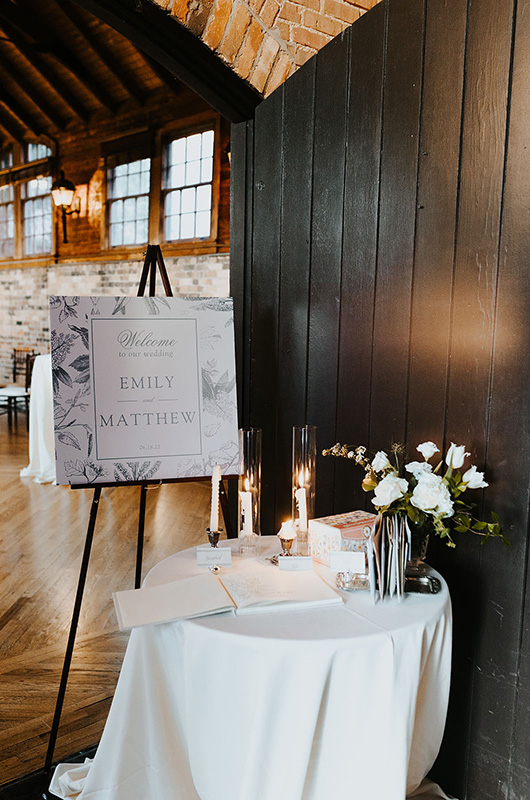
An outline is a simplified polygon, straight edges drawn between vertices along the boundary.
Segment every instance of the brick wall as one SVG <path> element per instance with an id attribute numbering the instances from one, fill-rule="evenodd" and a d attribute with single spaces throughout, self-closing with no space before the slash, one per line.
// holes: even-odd
<path id="1" fill-rule="evenodd" d="M 49 352 L 48 295 L 136 295 L 142 265 L 137 261 L 87 262 L 70 265 L 0 270 L 0 382 L 12 381 L 10 374 L 12 349 L 16 346 L 32 347 L 39 353 Z M 174 295 L 203 296 L 227 296 L 229 292 L 229 254 L 165 258 L 165 260 Z M 163 295 L 161 284 L 157 282 L 157 290 Z"/>
<path id="2" fill-rule="evenodd" d="M 221 57 L 241 77 L 249 82 L 260 92 L 267 96 L 301 65 L 367 10 L 374 6 L 378 0 L 261 0 L 153 0 L 159 5 L 173 15 Z"/>

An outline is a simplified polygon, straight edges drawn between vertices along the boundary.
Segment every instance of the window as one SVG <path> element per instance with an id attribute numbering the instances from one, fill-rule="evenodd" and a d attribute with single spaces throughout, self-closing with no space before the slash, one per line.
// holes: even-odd
<path id="1" fill-rule="evenodd" d="M 28 181 L 21 186 L 24 255 L 35 255 L 52 252 L 52 241 L 53 219 L 51 191 L 52 178 L 48 176 Z"/>
<path id="2" fill-rule="evenodd" d="M 164 237 L 166 241 L 209 238 L 211 233 L 212 190 L 214 149 L 214 130 L 209 130 L 202 132 L 174 139 L 166 145 L 164 153 L 164 197 L 163 201 L 164 217 Z"/>
<path id="3" fill-rule="evenodd" d="M 15 237 L 14 210 L 14 187 L 10 184 L 0 186 L 0 258 L 14 257 Z M 3 154 L 0 154 L 0 170 L 8 169 L 13 166 L 13 155 L 11 150 Z"/>
<path id="4" fill-rule="evenodd" d="M 149 210 L 150 169 L 151 162 L 150 157 L 118 165 L 108 169 L 108 201 L 109 239 L 111 247 L 144 243 L 148 242 Z"/>
<path id="5" fill-rule="evenodd" d="M 0 259 L 17 258 L 24 256 L 33 257 L 53 252 L 53 214 L 51 194 L 51 161 L 45 162 L 53 153 L 47 145 L 36 143 L 30 143 L 0 155 Z"/>
<path id="6" fill-rule="evenodd" d="M 164 135 L 154 134 L 152 130 L 142 131 L 102 143 L 101 154 L 104 159 L 107 181 L 106 224 L 106 246 L 113 248 L 137 246 L 153 239 L 175 244 L 175 249 L 200 251 L 217 246 L 211 240 L 217 236 L 219 192 L 219 168 L 215 166 L 220 159 L 217 129 L 212 121 L 204 121 L 199 129 L 181 128 L 178 134 L 172 131 Z"/>
<path id="7" fill-rule="evenodd" d="M 28 143 L 26 146 L 26 162 L 31 162 L 39 160 L 44 159 L 52 155 L 51 149 L 44 144 L 40 144 Z"/>

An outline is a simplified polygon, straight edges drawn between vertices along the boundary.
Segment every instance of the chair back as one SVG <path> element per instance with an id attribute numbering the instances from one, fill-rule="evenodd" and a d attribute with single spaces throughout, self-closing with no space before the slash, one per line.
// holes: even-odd
<path id="1" fill-rule="evenodd" d="M 16 383 L 17 375 L 20 375 L 26 377 L 27 361 L 27 357 L 36 355 L 33 349 L 34 348 L 24 347 L 13 349 L 12 363 L 13 377 L 13 382 Z"/>

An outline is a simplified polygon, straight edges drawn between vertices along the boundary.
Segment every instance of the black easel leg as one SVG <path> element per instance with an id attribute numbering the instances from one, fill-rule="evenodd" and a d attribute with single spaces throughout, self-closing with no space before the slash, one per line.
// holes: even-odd
<path id="1" fill-rule="evenodd" d="M 51 730 L 44 768 L 46 774 L 50 772 L 65 694 L 72 657 L 86 579 L 98 508 L 101 491 L 101 487 L 96 487 L 94 492 L 81 565 L 69 636 L 64 661 L 53 721 Z"/>
<path id="2" fill-rule="evenodd" d="M 137 550 L 135 584 L 136 589 L 140 588 L 141 584 L 142 561 L 145 523 L 146 502 L 147 490 L 148 488 L 146 484 L 142 484 L 141 487 L 140 506 L 138 528 Z"/>
<path id="3" fill-rule="evenodd" d="M 228 502 L 228 498 L 225 489 L 223 481 L 221 481 L 219 488 L 219 494 L 220 502 L 224 520 L 226 533 L 228 540 L 234 537 L 229 510 Z"/>

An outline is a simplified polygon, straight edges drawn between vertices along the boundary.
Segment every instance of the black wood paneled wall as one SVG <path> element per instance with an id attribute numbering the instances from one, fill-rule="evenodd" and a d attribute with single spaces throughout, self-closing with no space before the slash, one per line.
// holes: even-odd
<path id="1" fill-rule="evenodd" d="M 452 591 L 455 622 L 453 685 L 446 736 L 433 775 L 460 800 L 528 800 L 530 796 L 530 616 L 527 567 L 530 470 L 529 372 L 530 273 L 530 0 L 385 0 L 322 50 L 256 109 L 254 120 L 234 126 L 232 134 L 232 287 L 236 305 L 241 423 L 264 428 L 262 530 L 273 534 L 290 511 L 291 428 L 295 424 L 317 424 L 319 449 L 339 440 L 383 450 L 391 441 L 465 443 L 491 483 L 481 502 L 499 513 L 512 547 L 460 537 L 456 552 L 434 543 L 429 558 L 447 577 Z M 359 488 L 360 475 L 351 463 L 319 458 L 317 515 L 363 507 L 367 501 Z"/>

